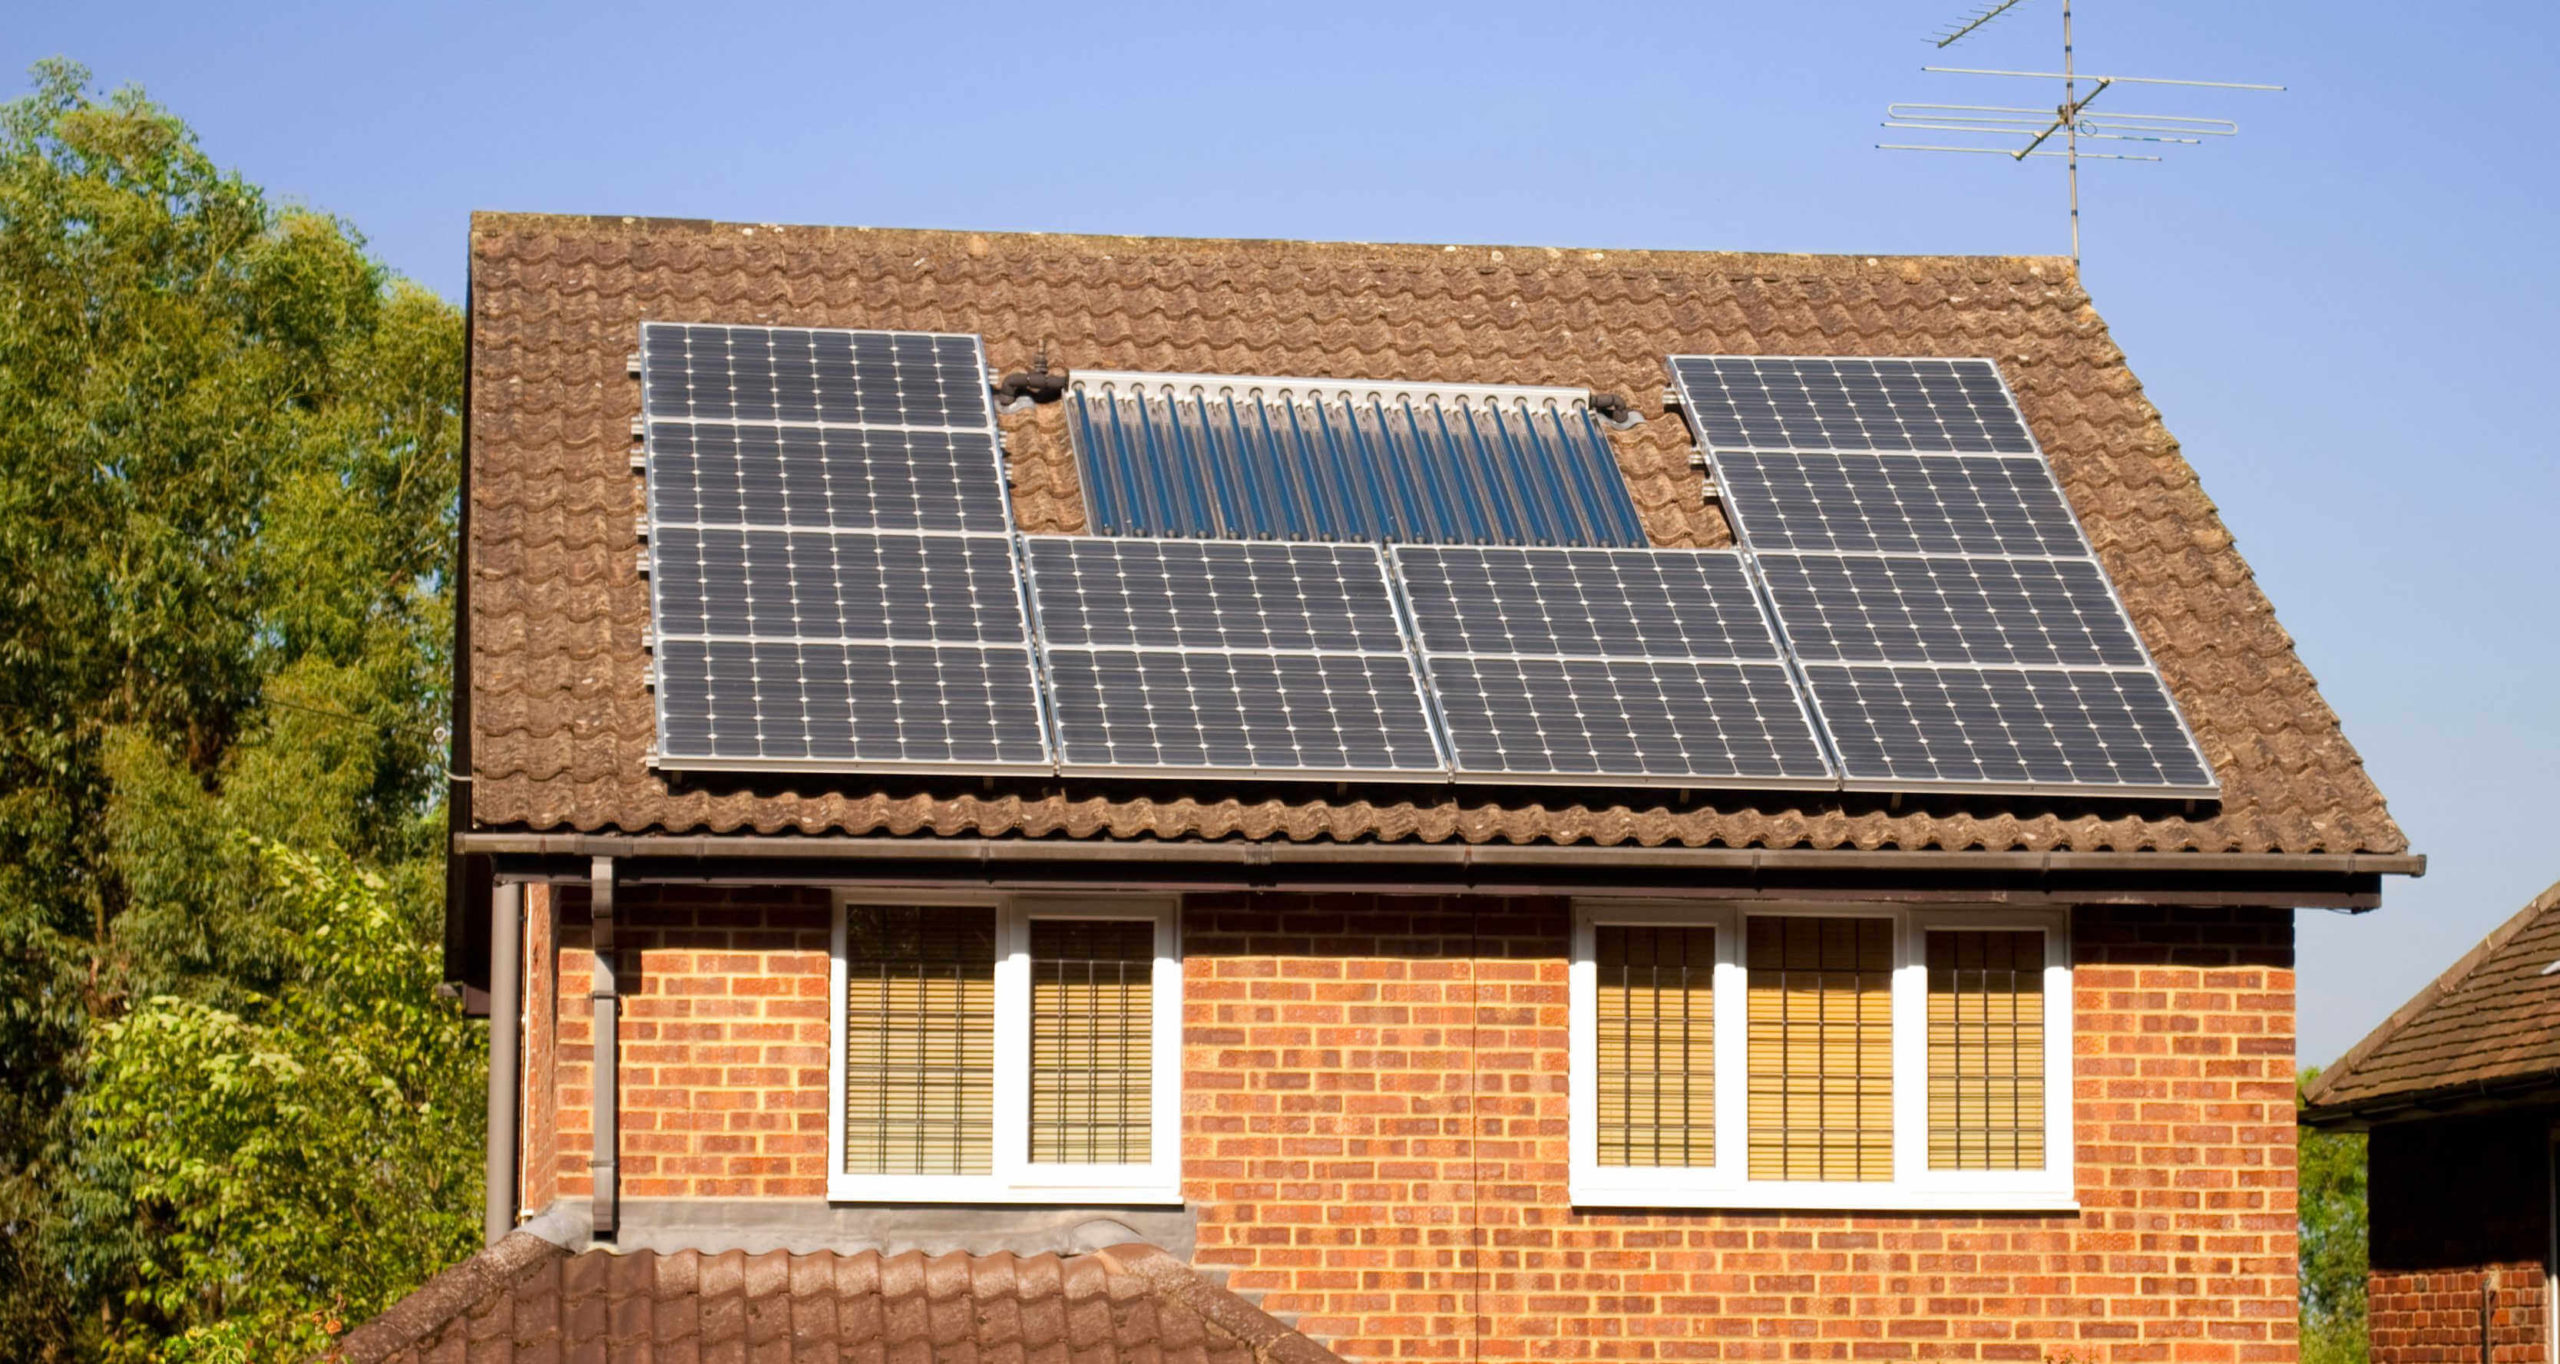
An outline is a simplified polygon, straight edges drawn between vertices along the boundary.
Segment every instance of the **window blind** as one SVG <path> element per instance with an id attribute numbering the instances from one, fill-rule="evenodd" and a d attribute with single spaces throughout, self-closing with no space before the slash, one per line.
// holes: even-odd
<path id="1" fill-rule="evenodd" d="M 992 1093 L 996 919 L 991 906 L 922 907 L 853 905 L 846 908 L 844 1031 L 844 1170 L 862 1174 L 979 1175 L 992 1169 Z"/>
<path id="2" fill-rule="evenodd" d="M 1893 1178 L 1891 988 L 1893 923 L 1881 918 L 1751 917 L 1746 930 L 1749 1177 L 1758 1180 L 1889 1181 Z"/>
<path id="3" fill-rule="evenodd" d="M 1153 974 L 1156 930 L 1153 921 L 1033 919 L 1030 924 L 1032 1003 L 1030 1159 L 1041 1164 L 1144 1164 L 1151 1156 Z"/>
<path id="4" fill-rule="evenodd" d="M 1712 1007 L 1711 988 L 1715 960 L 1714 929 L 1705 927 L 1596 925 L 1594 929 L 1598 1112 L 1597 1159 L 1604 1166 L 1706 1166 L 1715 1161 Z"/>
<path id="5" fill-rule="evenodd" d="M 2044 936 L 2038 931 L 1960 930 L 1927 933 L 1929 1166 L 1938 1170 L 2024 1170 L 2044 1168 Z"/>

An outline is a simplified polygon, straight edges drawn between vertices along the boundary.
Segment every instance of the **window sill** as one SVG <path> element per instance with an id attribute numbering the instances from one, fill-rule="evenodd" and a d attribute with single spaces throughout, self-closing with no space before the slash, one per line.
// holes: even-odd
<path id="1" fill-rule="evenodd" d="M 1886 1184 L 1771 1184 L 1707 1187 L 1673 1181 L 1573 1182 L 1568 1193 L 1576 1209 L 1672 1209 L 1696 1211 L 1835 1211 L 1857 1213 L 2077 1213 L 2081 1210 L 2073 1193 L 2041 1189 L 1917 1189 Z"/>
<path id="2" fill-rule="evenodd" d="M 943 1177 L 838 1177 L 830 1181 L 826 1199 L 833 1203 L 1001 1205 L 1045 1205 L 1145 1207 L 1179 1207 L 1186 1203 L 1178 1187 L 1155 1184 L 1007 1184 L 989 1180 Z"/>

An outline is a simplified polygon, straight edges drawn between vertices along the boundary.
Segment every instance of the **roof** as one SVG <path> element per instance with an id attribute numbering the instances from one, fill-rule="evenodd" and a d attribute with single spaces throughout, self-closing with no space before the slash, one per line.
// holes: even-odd
<path id="1" fill-rule="evenodd" d="M 1858 257 L 1224 241 L 803 227 L 482 213 L 472 225 L 466 732 L 472 826 L 507 831 L 1642 844 L 1748 848 L 2396 854 L 2407 842 L 2067 260 L 2011 257 Z M 1060 367 L 1577 386 L 1626 396 L 1645 422 L 1613 439 L 1650 537 L 1661 547 L 1719 547 L 1731 538 L 1696 469 L 1686 425 L 1662 406 L 1668 353 L 1988 356 L 1997 359 L 2224 788 L 2218 807 L 2079 805 L 2032 799 L 1603 791 L 1076 782 L 994 783 L 881 775 L 670 783 L 650 769 L 649 592 L 637 566 L 640 488 L 628 461 L 640 389 L 625 370 L 643 319 L 955 331 L 983 335 L 995 371 L 1028 369 L 1041 349 Z M 1062 411 L 1054 403 L 1002 419 L 1017 520 L 1029 532 L 1081 533 L 1085 516 Z"/>
<path id="2" fill-rule="evenodd" d="M 2364 1115 L 2374 1110 L 2560 1080 L 2560 973 L 2549 969 L 2560 962 L 2560 884 L 2554 884 L 2490 934 L 2319 1076 L 2305 1091 L 2305 1120 L 2316 1124 Z"/>
<path id="3" fill-rule="evenodd" d="M 804 1254 L 570 1252 L 520 1230 L 433 1280 L 339 1342 L 337 1355 L 356 1364 L 485 1364 L 570 1358 L 603 1361 L 786 1354 L 998 1363 L 1046 1357 L 1089 1361 L 1188 1360 L 1201 1364 L 1340 1364 L 1339 1358 L 1150 1246 L 1129 1246 L 1084 1256 Z"/>

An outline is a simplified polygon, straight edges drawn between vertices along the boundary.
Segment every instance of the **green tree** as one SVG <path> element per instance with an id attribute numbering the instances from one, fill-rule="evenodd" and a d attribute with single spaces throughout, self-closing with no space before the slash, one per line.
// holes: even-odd
<path id="1" fill-rule="evenodd" d="M 317 859 L 265 845 L 259 863 L 278 895 L 285 980 L 273 996 L 249 996 L 237 1010 L 163 994 L 96 1028 L 75 1112 L 81 1145 L 98 1163 L 80 1171 L 86 1196 L 71 1234 L 95 1238 L 143 1221 L 157 1232 L 133 1248 L 140 1272 L 126 1281 L 127 1314 L 107 1343 L 111 1356 L 145 1358 L 157 1350 L 160 1324 L 210 1320 L 268 1349 L 257 1357 L 301 1357 L 326 1344 L 324 1322 L 372 1313 L 475 1246 L 480 1232 L 470 1177 L 480 1131 L 477 1101 L 479 1030 L 433 997 L 440 955 L 406 925 L 385 882 L 339 859 Z"/>
<path id="2" fill-rule="evenodd" d="M 2298 1153 L 2301 1353 L 2304 1364 L 2364 1364 L 2368 1356 L 2366 1317 L 2369 1240 L 2367 1193 L 2367 1140 L 2363 1134 L 2332 1132 L 2302 1128 Z M 2319 1074 L 2317 1068 L 2303 1071 L 2298 1084 L 2305 1087 Z"/>
<path id="3" fill-rule="evenodd" d="M 382 907 L 412 943 L 432 942 L 440 890 L 438 724 L 447 713 L 462 347 L 455 309 L 386 273 L 343 222 L 270 200 L 207 158 L 183 123 L 133 90 L 95 96 L 83 69 L 55 60 L 35 67 L 33 93 L 0 107 L 0 1078 L 0 1357 L 71 1358 L 145 1333 L 194 1325 L 265 1291 L 162 1292 L 189 1208 L 181 1184 L 137 1185 L 83 1097 L 146 1036 L 222 1048 L 220 1017 L 248 1030 L 298 1027 L 281 1002 L 311 981 L 306 899 L 251 850 L 257 838 L 382 876 Z M 332 1294 L 370 1282 L 383 1224 L 352 1238 Z M 424 1188 L 447 1179 L 455 1151 L 403 1150 Z"/>

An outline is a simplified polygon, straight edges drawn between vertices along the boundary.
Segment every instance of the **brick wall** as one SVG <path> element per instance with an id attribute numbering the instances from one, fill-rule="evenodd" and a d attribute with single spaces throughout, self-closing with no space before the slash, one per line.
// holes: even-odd
<path id="1" fill-rule="evenodd" d="M 621 1193 L 625 1198 L 740 1197 L 823 1197 L 825 1192 L 830 912 L 824 892 L 625 888 L 616 893 L 620 1012 Z M 592 917 L 583 889 L 561 892 L 558 976 L 558 1193 L 587 1197 L 593 1137 Z"/>
<path id="2" fill-rule="evenodd" d="M 559 975 L 554 912 L 557 896 L 549 885 L 528 885 L 523 892 L 524 941 L 523 946 L 524 1019 L 521 1097 L 519 1203 L 523 1209 L 539 1211 L 559 1197 L 558 1017 L 564 1006 L 558 992 Z"/>
<path id="3" fill-rule="evenodd" d="M 1566 1201 L 1566 905 L 1564 901 L 1233 895 L 1192 897 L 1185 907 L 1185 1190 L 1198 1216 L 1198 1257 L 1352 1358 L 2035 1360 L 2058 1352 L 2116 1364 L 2287 1364 L 2294 1359 L 2293 981 L 2290 915 L 2279 911 L 2083 910 L 2074 917 L 2079 1216 L 1872 1216 L 1698 1213 L 1584 1214 Z M 625 1196 L 822 1196 L 824 1189 L 827 910 L 817 894 L 625 891 Z M 562 894 L 557 1027 L 561 1194 L 585 1195 L 590 1119 L 585 898 Z"/>
<path id="4" fill-rule="evenodd" d="M 2373 1266 L 2368 1285 L 2369 1337 L 2374 1364 L 2482 1364 L 2484 1285 L 2487 1289 L 2488 1364 L 2547 1364 L 2549 1311 L 2544 1265 L 2549 1240 L 2549 1135 L 2555 1113 L 2537 1111 L 2476 1118 L 2439 1118 L 2387 1125 L 2373 1131 L 2368 1153 Z"/>
<path id="5" fill-rule="evenodd" d="M 2075 917 L 2079 1217 L 1984 1217 L 1578 1213 L 1566 1200 L 1566 904 L 1561 902 L 1238 896 L 1195 898 L 1186 911 L 1186 1184 L 1201 1218 L 1199 1256 L 1352 1358 L 2032 1360 L 2061 1351 L 2107 1361 L 2289 1362 L 2295 1355 L 2292 924 L 2284 912 L 2086 910 Z"/>

